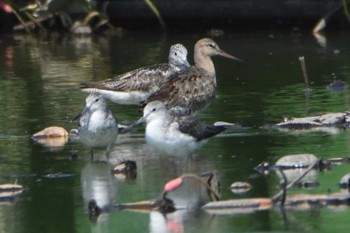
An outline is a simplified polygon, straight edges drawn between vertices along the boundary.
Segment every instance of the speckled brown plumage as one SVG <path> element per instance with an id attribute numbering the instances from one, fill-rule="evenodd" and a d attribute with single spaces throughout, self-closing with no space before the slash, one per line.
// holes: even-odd
<path id="1" fill-rule="evenodd" d="M 215 97 L 216 84 L 215 68 L 210 56 L 220 55 L 231 59 L 240 60 L 222 51 L 214 41 L 207 38 L 199 40 L 195 45 L 194 54 L 195 65 L 177 73 L 169 77 L 167 81 L 162 84 L 156 92 L 149 96 L 145 103 L 146 104 L 157 100 L 165 103 L 173 115 L 189 115 L 207 107 Z"/>

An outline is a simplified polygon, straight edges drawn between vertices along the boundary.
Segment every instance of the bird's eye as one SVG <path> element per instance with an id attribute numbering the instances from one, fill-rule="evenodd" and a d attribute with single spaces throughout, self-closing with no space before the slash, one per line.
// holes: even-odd
<path id="1" fill-rule="evenodd" d="M 158 109 L 154 108 L 153 107 L 152 112 L 154 112 Z"/>
<path id="2" fill-rule="evenodd" d="M 98 102 L 99 101 L 98 97 L 96 100 L 95 98 L 95 102 Z"/>
<path id="3" fill-rule="evenodd" d="M 215 44 L 211 43 L 209 43 L 206 45 L 210 48 L 215 49 L 216 48 Z"/>
<path id="4" fill-rule="evenodd" d="M 177 56 L 177 53 L 175 51 L 175 56 Z"/>

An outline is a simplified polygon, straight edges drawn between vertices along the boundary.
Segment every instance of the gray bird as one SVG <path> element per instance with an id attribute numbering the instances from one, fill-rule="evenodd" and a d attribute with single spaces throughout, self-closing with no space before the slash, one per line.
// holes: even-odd
<path id="1" fill-rule="evenodd" d="M 87 96 L 85 109 L 74 119 L 79 119 L 79 124 L 78 129 L 80 140 L 82 143 L 90 148 L 91 160 L 93 160 L 93 150 L 96 148 L 101 148 L 106 149 L 107 158 L 109 158 L 109 155 L 118 134 L 118 128 L 117 121 L 108 107 L 106 99 L 101 95 L 97 93 L 94 93 Z"/>
<path id="2" fill-rule="evenodd" d="M 148 96 L 155 92 L 162 83 L 171 75 L 186 68 L 191 67 L 187 60 L 187 50 L 182 44 L 176 44 L 171 46 L 168 59 L 169 59 L 168 63 L 165 63 L 148 66 L 134 70 L 118 76 L 112 79 L 109 79 L 97 82 L 83 83 L 79 84 L 82 91 L 90 93 L 95 92 L 102 94 L 106 98 L 118 104 L 128 104 L 137 105 L 146 100 Z"/>
<path id="3" fill-rule="evenodd" d="M 224 131 L 235 124 L 223 122 L 217 125 L 209 124 L 200 122 L 191 116 L 175 116 L 171 115 L 165 104 L 159 101 L 154 101 L 146 105 L 143 112 L 143 117 L 138 120 L 135 125 L 146 123 L 146 127 L 145 136 L 147 143 L 161 151 L 165 152 L 172 155 L 181 155 L 190 154 L 203 145 L 208 141 L 208 139 Z"/>

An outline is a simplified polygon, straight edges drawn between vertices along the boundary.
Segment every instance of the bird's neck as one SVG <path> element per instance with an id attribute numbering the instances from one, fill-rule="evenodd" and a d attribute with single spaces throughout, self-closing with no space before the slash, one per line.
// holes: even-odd
<path id="1" fill-rule="evenodd" d="M 176 72 L 180 70 L 180 69 L 176 64 L 170 63 L 169 64 L 171 71 Z"/>
<path id="2" fill-rule="evenodd" d="M 215 75 L 215 68 L 213 63 L 210 57 L 208 56 L 204 56 L 200 54 L 196 54 L 194 58 L 195 64 L 196 67 L 200 69 L 205 70 L 208 74 L 216 76 Z"/>

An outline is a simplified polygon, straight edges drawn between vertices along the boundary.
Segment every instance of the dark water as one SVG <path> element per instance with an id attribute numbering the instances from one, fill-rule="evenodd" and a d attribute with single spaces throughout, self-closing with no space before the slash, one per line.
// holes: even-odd
<path id="1" fill-rule="evenodd" d="M 271 197 L 277 192 L 278 177 L 274 174 L 264 177 L 258 176 L 252 169 L 262 161 L 274 162 L 285 154 L 312 153 L 323 159 L 349 155 L 349 131 L 294 133 L 260 130 L 260 126 L 281 121 L 283 115 L 304 116 L 324 112 L 343 112 L 349 110 L 350 98 L 348 91 L 338 92 L 329 91 L 326 87 L 333 75 L 350 84 L 349 45 L 350 34 L 345 32 L 328 32 L 320 41 L 308 32 L 289 30 L 231 33 L 215 39 L 222 49 L 244 60 L 244 64 L 218 57 L 214 58 L 218 82 L 218 97 L 212 105 L 196 117 L 209 123 L 219 120 L 233 122 L 252 128 L 251 130 L 223 135 L 212 139 L 190 159 L 178 157 L 174 158 L 150 152 L 143 138 L 143 130 L 139 129 L 134 135 L 119 137 L 110 160 L 107 164 L 103 151 L 98 152 L 96 162 L 90 163 L 88 149 L 77 142 L 68 142 L 64 147 L 48 148 L 30 139 L 32 134 L 48 126 L 57 125 L 69 129 L 76 128 L 76 122 L 69 122 L 84 106 L 85 94 L 78 90 L 78 82 L 103 80 L 137 67 L 166 61 L 170 44 L 181 42 L 188 48 L 192 64 L 193 44 L 206 34 L 175 34 L 166 35 L 130 34 L 112 37 L 59 37 L 38 38 L 31 36 L 2 36 L 0 44 L 0 183 L 17 182 L 27 188 L 11 203 L 5 202 L 0 204 L 0 232 L 20 233 L 25 232 L 244 232 L 347 232 L 350 228 L 348 222 L 349 208 L 322 208 L 310 211 L 288 211 L 284 217 L 278 209 L 244 214 L 220 215 L 211 215 L 203 211 L 193 212 L 177 212 L 165 218 L 157 212 L 146 213 L 117 211 L 101 215 L 96 223 L 90 222 L 87 213 L 87 202 L 93 197 L 100 205 L 153 199 L 159 196 L 165 183 L 185 172 L 198 173 L 217 170 L 222 173 L 222 198 Z M 318 174 L 319 187 L 302 192 L 323 194 L 337 192 L 339 179 L 350 170 L 349 165 L 345 164 Z M 109 174 L 112 165 L 124 159 L 131 159 L 137 161 L 138 171 L 137 178 L 133 180 L 120 180 Z M 140 115 L 134 106 L 119 106 L 111 103 L 111 108 L 121 122 L 128 122 L 138 119 Z M 303 80 L 298 57 L 305 56 L 312 92 L 310 96 L 305 96 Z M 227 188 L 233 181 L 248 181 L 254 187 L 245 194 L 233 194 Z M 62 172 L 69 175 L 61 178 L 50 178 L 46 175 Z M 78 154 L 77 159 L 70 158 Z"/>

